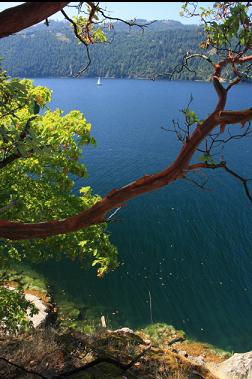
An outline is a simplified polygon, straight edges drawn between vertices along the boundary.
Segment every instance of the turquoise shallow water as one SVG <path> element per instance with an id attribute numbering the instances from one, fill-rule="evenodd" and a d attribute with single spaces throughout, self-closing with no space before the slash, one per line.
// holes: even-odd
<path id="1" fill-rule="evenodd" d="M 191 337 L 234 351 L 252 350 L 252 331 L 252 205 L 245 196 L 242 186 L 224 172 L 209 173 L 208 191 L 203 191 L 189 183 L 180 181 L 160 190 L 132 200 L 119 214 L 121 221 L 110 226 L 111 239 L 120 251 L 122 267 L 101 280 L 96 278 L 95 272 L 83 271 L 73 262 L 48 263 L 41 267 L 57 288 L 64 289 L 71 298 L 77 301 L 106 307 L 106 318 L 123 326 L 140 327 L 150 323 L 149 290 L 152 298 L 153 321 L 168 323 L 185 330 Z M 84 149 L 83 158 L 90 172 L 90 178 L 86 181 L 86 185 L 92 185 L 97 193 L 104 194 L 112 189 L 130 182 L 136 178 L 165 168 L 176 156 L 179 146 L 173 135 L 162 130 L 160 126 L 169 127 L 173 118 L 182 118 L 178 110 L 186 105 L 191 93 L 194 98 L 192 108 L 203 117 L 211 111 L 217 99 L 210 83 L 128 80 L 103 80 L 103 85 L 97 88 L 95 79 L 36 79 L 36 84 L 46 85 L 54 90 L 53 107 L 59 106 L 66 111 L 79 108 L 93 125 L 93 134 L 97 141 L 97 148 Z M 231 167 L 252 178 L 251 139 L 235 141 L 226 147 L 226 155 Z M 227 109 L 235 109 L 251 107 L 252 85 L 244 84 L 233 90 Z"/>

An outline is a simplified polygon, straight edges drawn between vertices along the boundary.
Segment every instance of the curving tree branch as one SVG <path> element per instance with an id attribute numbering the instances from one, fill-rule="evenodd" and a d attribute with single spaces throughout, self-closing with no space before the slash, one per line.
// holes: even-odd
<path id="1" fill-rule="evenodd" d="M 221 82 L 221 76 L 223 68 L 230 64 L 236 70 L 236 64 L 243 64 L 252 61 L 252 55 L 245 56 L 246 48 L 240 53 L 228 51 L 226 58 L 215 64 L 210 60 L 209 62 L 213 65 L 214 71 L 212 76 L 214 88 L 218 97 L 218 101 L 215 110 L 203 121 L 198 123 L 194 131 L 189 135 L 174 162 L 162 171 L 151 175 L 146 175 L 121 188 L 113 190 L 102 199 L 89 209 L 72 216 L 59 220 L 54 220 L 38 223 L 28 223 L 5 220 L 0 220 L 0 237 L 16 240 L 36 238 L 45 238 L 56 235 L 74 232 L 92 225 L 108 221 L 108 213 L 121 206 L 125 202 L 143 194 L 159 189 L 177 180 L 184 178 L 187 172 L 192 169 L 190 162 L 194 154 L 199 148 L 201 144 L 214 130 L 217 126 L 221 126 L 221 133 L 225 130 L 225 125 L 240 123 L 243 125 L 252 119 L 252 109 L 248 109 L 237 111 L 224 110 L 226 103 L 228 91 L 239 82 L 239 77 L 230 85 L 226 89 Z M 226 167 L 221 166 L 227 171 L 238 179 L 243 183 L 247 196 L 247 181 Z M 49 4 L 57 4 L 62 8 L 68 3 L 45 3 L 47 8 Z M 34 3 L 26 3 L 32 5 L 34 9 Z M 35 3 L 41 6 L 43 3 Z M 46 18 L 45 14 L 45 10 L 42 6 L 44 10 L 44 18 Z M 212 168 L 218 168 L 214 164 Z M 91 5 L 94 3 L 87 3 Z"/>
<path id="2" fill-rule="evenodd" d="M 203 140 L 207 137 L 212 130 L 222 122 L 227 123 L 234 123 L 252 120 L 252 110 L 243 110 L 245 111 L 234 112 L 230 111 L 224 112 L 215 111 L 203 122 L 198 126 L 181 150 L 175 161 L 171 165 L 161 172 L 151 175 L 147 175 L 119 189 L 115 189 L 105 196 L 104 198 L 89 209 L 75 215 L 62 220 L 56 220 L 38 223 L 26 223 L 4 220 L 0 220 L 0 236 L 14 240 L 36 238 L 44 238 L 59 234 L 70 233 L 95 224 L 106 222 L 106 217 L 107 213 L 116 208 L 120 207 L 123 203 L 136 197 L 142 194 L 156 190 L 173 182 L 184 177 L 184 172 L 188 169 L 190 161 L 194 153 Z"/>

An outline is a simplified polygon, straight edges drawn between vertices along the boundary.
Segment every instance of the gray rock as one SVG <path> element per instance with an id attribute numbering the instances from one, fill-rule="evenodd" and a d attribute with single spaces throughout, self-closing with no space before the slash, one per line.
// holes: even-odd
<path id="1" fill-rule="evenodd" d="M 245 353 L 235 353 L 233 356 L 219 364 L 214 365 L 213 367 L 209 367 L 210 371 L 220 379 L 252 379 L 252 351 Z"/>
<path id="2" fill-rule="evenodd" d="M 202 366 L 205 365 L 205 360 L 203 356 L 202 355 L 198 356 L 190 356 L 189 354 L 188 359 L 196 363 L 197 364 Z"/>
<path id="3" fill-rule="evenodd" d="M 122 332 L 125 333 L 129 333 L 133 334 L 134 333 L 133 330 L 130 329 L 126 327 L 120 329 L 114 330 L 115 333 L 120 332 L 118 333 Z"/>

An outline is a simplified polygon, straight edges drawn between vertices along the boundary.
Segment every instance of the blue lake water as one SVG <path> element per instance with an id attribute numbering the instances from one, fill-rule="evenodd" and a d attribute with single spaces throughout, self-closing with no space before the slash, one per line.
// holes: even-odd
<path id="1" fill-rule="evenodd" d="M 116 321 L 122 325 L 137 328 L 147 325 L 150 321 L 149 292 L 152 298 L 153 322 L 165 322 L 185 331 L 189 336 L 229 350 L 246 351 L 252 348 L 252 205 L 248 200 L 240 183 L 225 173 L 217 171 L 209 174 L 208 190 L 204 192 L 189 182 L 179 181 L 167 187 L 133 200 L 117 214 L 121 221 L 110 225 L 111 240 L 119 249 L 122 266 L 101 280 L 96 277 L 94 272 L 82 271 L 77 264 L 69 261 L 47 263 L 45 272 L 58 288 L 63 288 L 71 298 L 77 301 L 106 307 L 106 316 L 111 322 Z M 97 88 L 95 79 L 36 79 L 34 83 L 51 87 L 54 92 L 52 107 L 59 107 L 67 112 L 73 109 L 80 109 L 93 126 L 93 134 L 97 141 L 97 147 L 84 149 L 83 158 L 91 176 L 81 185 L 92 185 L 96 193 L 103 195 L 112 189 L 126 184 L 141 176 L 162 170 L 173 161 L 180 147 L 173 134 L 165 132 L 161 127 L 170 127 L 173 119 L 182 119 L 180 111 L 187 104 L 191 93 L 194 98 L 192 108 L 203 118 L 211 112 L 216 101 L 216 95 L 210 83 L 131 80 L 103 80 L 103 85 Z M 239 174 L 252 177 L 251 144 L 250 138 L 240 141 L 234 141 L 225 147 L 225 156 L 231 168 L 239 170 Z M 233 89 L 226 109 L 237 109 L 251 107 L 252 85 L 244 84 Z"/>

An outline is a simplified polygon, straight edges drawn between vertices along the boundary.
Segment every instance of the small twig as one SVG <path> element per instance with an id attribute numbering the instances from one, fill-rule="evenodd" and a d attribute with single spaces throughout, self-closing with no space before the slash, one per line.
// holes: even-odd
<path id="1" fill-rule="evenodd" d="M 149 296 L 149 300 L 150 314 L 150 320 L 153 325 L 153 321 L 152 306 L 152 299 L 150 291 L 148 289 Z"/>
<path id="2" fill-rule="evenodd" d="M 112 21 L 118 21 L 122 22 L 130 27 L 135 26 L 139 27 L 139 28 L 143 29 L 156 22 L 156 20 L 143 24 L 139 24 L 134 21 L 135 20 L 127 21 L 117 17 L 112 17 L 105 14 L 103 9 L 96 5 L 92 2 L 87 2 L 87 3 L 92 9 L 96 8 L 94 9 L 99 12 L 104 18 Z"/>
<path id="3" fill-rule="evenodd" d="M 252 203 L 252 196 L 249 190 L 248 186 L 248 182 L 251 181 L 252 181 L 252 179 L 249 178 L 249 179 L 243 177 L 234 171 L 227 167 L 226 162 L 220 162 L 219 164 L 215 164 L 199 163 L 189 166 L 187 171 L 193 171 L 193 170 L 202 168 L 205 169 L 216 169 L 221 168 L 228 172 L 229 174 L 239 180 L 242 184 L 244 188 L 246 194 L 250 202 Z M 184 178 L 187 179 L 189 178 Z"/>
<path id="4" fill-rule="evenodd" d="M 240 181 L 242 182 L 245 192 L 247 196 L 251 203 L 252 203 L 252 197 L 249 190 L 248 185 L 248 181 L 251 181 L 252 179 L 247 179 L 242 177 L 238 174 L 229 168 L 225 165 L 223 168 L 229 173 Z"/>
<path id="5" fill-rule="evenodd" d="M 197 71 L 192 69 L 188 66 L 189 60 L 195 58 L 200 58 L 207 61 L 209 63 L 214 67 L 214 64 L 211 59 L 207 56 L 203 54 L 197 53 L 190 54 L 188 51 L 183 57 L 182 59 L 182 63 L 177 64 L 172 71 L 172 72 L 160 74 L 156 75 L 153 79 L 154 80 L 160 78 L 158 77 L 165 78 L 163 77 L 168 77 L 171 79 L 172 79 L 174 75 L 180 73 L 185 69 L 189 71 L 190 72 L 194 73 L 195 77 L 197 75 Z"/>
<path id="6" fill-rule="evenodd" d="M 210 190 L 206 188 L 205 185 L 207 184 L 208 180 L 208 179 L 202 184 L 191 178 L 185 177 L 184 178 L 185 180 L 192 183 L 201 189 L 205 190 L 209 190 L 208 191 Z"/>

